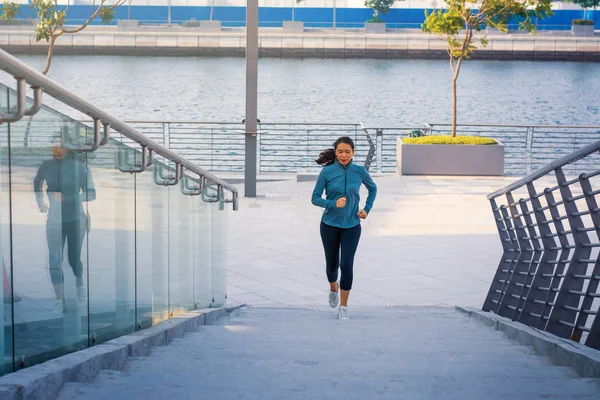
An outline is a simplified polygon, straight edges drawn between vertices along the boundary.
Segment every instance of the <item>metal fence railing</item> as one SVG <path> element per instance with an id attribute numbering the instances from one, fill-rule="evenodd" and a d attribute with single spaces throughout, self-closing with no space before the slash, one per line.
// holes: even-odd
<path id="1" fill-rule="evenodd" d="M 600 319 L 597 315 L 600 307 L 600 264 L 599 260 L 600 240 L 600 208 L 596 197 L 600 194 L 600 178 L 599 159 L 600 141 L 597 141 L 551 162 L 534 173 L 488 196 L 503 248 L 503 254 L 484 303 L 483 309 L 564 338 L 568 338 L 600 350 Z"/>
<path id="2" fill-rule="evenodd" d="M 366 126 L 356 123 L 330 123 L 264 122 L 259 124 L 257 170 L 263 174 L 278 172 L 315 172 L 320 168 L 314 161 L 320 152 L 331 145 L 340 136 L 351 136 L 356 144 L 356 161 L 370 167 L 370 171 L 380 173 L 396 173 L 396 157 L 397 139 L 409 136 L 410 131 L 419 130 L 430 135 L 446 135 L 450 133 L 450 124 L 431 123 L 414 126 L 401 126 L 389 127 Z M 600 139 L 600 126 L 517 125 L 495 124 L 459 124 L 460 135 L 486 136 L 494 138 L 505 145 L 505 176 L 516 176 L 529 174 L 559 157 Z M 195 163 L 215 172 L 241 172 L 244 168 L 244 125 L 240 122 L 162 121 L 127 121 L 131 126 L 152 140 L 173 150 Z M 575 165 L 564 166 L 568 172 L 576 173 L 590 166 L 583 161 Z"/>

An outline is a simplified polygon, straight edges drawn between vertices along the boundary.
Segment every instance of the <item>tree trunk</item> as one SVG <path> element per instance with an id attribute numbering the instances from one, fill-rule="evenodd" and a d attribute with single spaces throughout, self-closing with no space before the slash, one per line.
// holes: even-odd
<path id="1" fill-rule="evenodd" d="M 212 21 L 213 17 L 214 4 L 214 0 L 211 1 L 210 15 L 209 20 Z"/>
<path id="2" fill-rule="evenodd" d="M 47 74 L 50 68 L 52 60 L 52 55 L 54 47 L 56 41 L 56 37 L 51 37 L 48 51 L 47 55 L 47 59 L 46 66 L 42 73 L 45 75 Z"/>
<path id="3" fill-rule="evenodd" d="M 296 0 L 292 0 L 292 19 L 290 20 L 295 21 L 295 4 Z"/>
<path id="4" fill-rule="evenodd" d="M 452 80 L 452 119 L 451 136 L 454 137 L 456 136 L 457 114 L 457 83 L 458 73 L 455 73 L 455 74 Z"/>

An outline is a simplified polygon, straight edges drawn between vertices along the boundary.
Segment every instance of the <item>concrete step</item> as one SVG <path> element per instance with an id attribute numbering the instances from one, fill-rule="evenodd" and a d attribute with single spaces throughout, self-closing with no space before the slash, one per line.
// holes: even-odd
<path id="1" fill-rule="evenodd" d="M 204 399 L 415 399 L 599 399 L 600 384 L 599 380 L 579 378 L 571 369 L 552 365 L 546 357 L 536 356 L 529 348 L 513 344 L 501 334 L 478 323 L 451 308 L 395 308 L 361 308 L 352 310 L 351 321 L 338 321 L 331 309 L 258 308 L 242 309 L 212 325 L 204 326 L 167 346 L 154 348 L 150 357 L 129 360 L 121 371 L 104 371 L 91 384 L 66 384 L 57 399 Z"/>

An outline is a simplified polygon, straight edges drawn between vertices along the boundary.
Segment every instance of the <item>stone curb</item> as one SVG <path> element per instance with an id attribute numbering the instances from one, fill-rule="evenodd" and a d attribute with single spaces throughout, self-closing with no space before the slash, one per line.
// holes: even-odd
<path id="1" fill-rule="evenodd" d="M 587 378 L 600 378 L 600 351 L 591 348 L 579 343 L 569 340 L 560 338 L 551 334 L 491 313 L 469 308 L 455 307 L 459 311 L 467 314 L 473 319 L 504 333 L 509 339 L 514 340 L 521 345 L 532 347 L 537 355 L 548 356 L 555 365 L 570 367 L 582 377 Z"/>
<path id="2" fill-rule="evenodd" d="M 239 305 L 213 309 L 203 309 L 185 313 L 160 323 L 150 328 L 117 338 L 102 344 L 59 357 L 37 365 L 17 371 L 0 378 L 0 399 L 5 400 L 40 400 L 53 399 L 61 389 L 64 383 L 71 382 L 91 382 L 101 370 L 117 370 L 121 368 L 129 357 L 138 357 L 150 355 L 152 346 L 164 346 L 175 339 L 183 337 L 186 332 L 194 331 L 198 326 L 212 324 L 219 318 L 246 305 Z"/>

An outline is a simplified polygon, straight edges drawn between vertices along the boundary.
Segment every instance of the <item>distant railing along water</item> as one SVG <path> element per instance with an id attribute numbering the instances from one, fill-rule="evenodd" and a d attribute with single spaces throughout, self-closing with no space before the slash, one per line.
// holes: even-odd
<path id="1" fill-rule="evenodd" d="M 398 138 L 405 137 L 413 130 L 420 130 L 426 134 L 441 135 L 450 135 L 450 123 L 426 123 L 419 126 L 363 126 L 359 123 L 297 122 L 261 122 L 258 128 L 260 132 L 258 139 L 258 171 L 263 174 L 278 172 L 314 172 L 320 169 L 314 160 L 320 152 L 331 145 L 341 135 L 351 136 L 356 144 L 356 162 L 364 163 L 371 148 L 366 133 L 372 138 L 375 149 L 370 166 L 371 172 L 384 173 L 396 172 L 396 144 Z M 530 173 L 555 159 L 600 139 L 600 126 L 521 125 L 503 124 L 458 124 L 459 134 L 492 137 L 505 145 L 505 176 L 516 176 Z M 129 124 L 154 141 L 180 154 L 193 162 L 206 167 L 209 171 L 242 172 L 244 167 L 244 127 L 242 122 L 163 121 L 131 120 Z M 582 166 L 578 164 L 565 167 L 578 171 Z"/>

